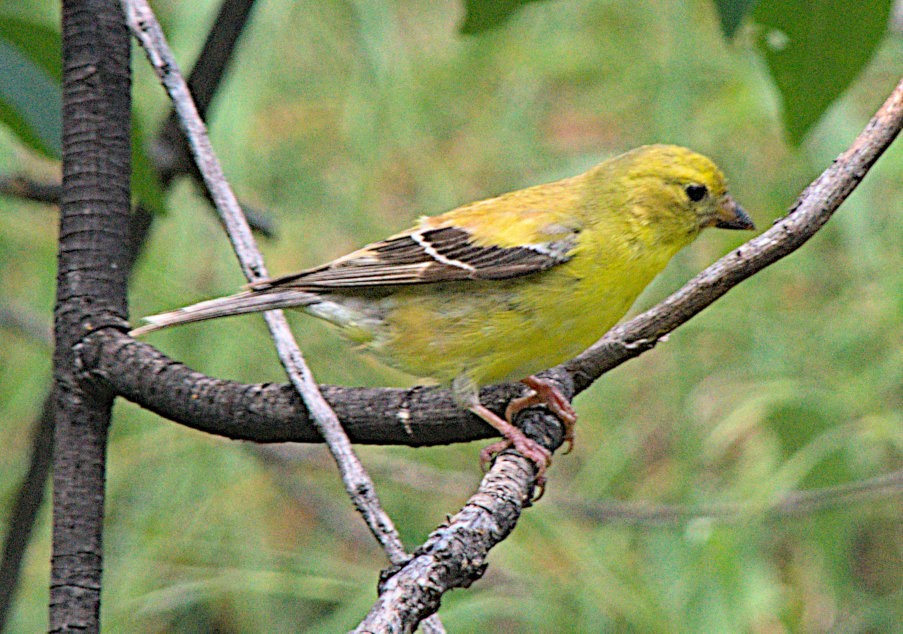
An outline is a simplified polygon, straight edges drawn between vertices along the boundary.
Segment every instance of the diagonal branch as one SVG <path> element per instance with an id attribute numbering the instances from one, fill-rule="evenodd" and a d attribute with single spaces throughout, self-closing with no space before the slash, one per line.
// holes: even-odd
<path id="1" fill-rule="evenodd" d="M 563 366 L 573 376 L 577 393 L 590 385 L 602 374 L 651 348 L 666 335 L 724 295 L 736 285 L 796 250 L 812 237 L 831 217 L 841 204 L 859 184 L 872 166 L 895 139 L 903 125 L 903 78 L 891 94 L 847 150 L 838 156 L 834 161 L 798 198 L 786 216 L 776 221 L 771 228 L 720 259 L 658 305 L 629 321 L 614 328 L 588 350 Z"/>
<path id="2" fill-rule="evenodd" d="M 903 79 L 847 151 L 840 155 L 828 169 L 802 193 L 786 217 L 778 221 L 771 229 L 720 260 L 658 306 L 610 332 L 587 352 L 564 366 L 572 374 L 576 385 L 584 388 L 604 372 L 651 347 L 664 335 L 688 320 L 740 282 L 797 249 L 822 227 L 896 137 L 903 125 L 903 83 Z M 530 466 L 526 459 L 516 455 L 502 455 L 483 480 L 478 491 L 455 517 L 433 532 L 406 566 L 387 572 L 380 586 L 380 596 L 356 631 L 387 631 L 412 632 L 421 618 L 436 611 L 445 592 L 456 587 L 467 587 L 484 573 L 489 550 L 504 539 L 513 529 L 521 511 L 529 503 L 532 487 Z"/>
<path id="3" fill-rule="evenodd" d="M 203 122 L 154 14 L 144 0 L 122 0 L 123 8 L 133 34 L 144 49 L 151 64 L 169 94 L 198 168 L 221 217 L 247 280 L 253 282 L 268 278 L 267 271 L 246 219 L 214 153 Z M 269 311 L 263 315 L 276 345 L 278 355 L 293 385 L 300 395 L 337 464 L 347 491 L 356 507 L 393 564 L 400 564 L 408 559 L 392 520 L 381 508 L 373 483 L 358 459 L 335 414 L 321 394 L 281 311 Z M 428 627 L 432 630 L 445 631 L 434 618 Z"/>

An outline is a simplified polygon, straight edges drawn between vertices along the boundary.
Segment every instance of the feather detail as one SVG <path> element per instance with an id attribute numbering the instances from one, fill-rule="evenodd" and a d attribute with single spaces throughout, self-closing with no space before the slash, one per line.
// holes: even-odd
<path id="1" fill-rule="evenodd" d="M 229 296 L 209 300 L 168 312 L 143 318 L 148 324 L 132 330 L 129 334 L 134 337 L 171 326 L 190 323 L 227 316 L 302 306 L 308 306 L 321 300 L 316 295 L 292 289 L 275 289 L 268 291 L 246 291 Z"/>
<path id="2" fill-rule="evenodd" d="M 258 291 L 285 287 L 312 292 L 356 288 L 471 280 L 501 280 L 539 272 L 568 261 L 577 242 L 577 230 L 557 240 L 513 247 L 476 244 L 471 233 L 464 228 L 447 227 L 425 228 L 400 234 L 370 245 L 325 265 L 299 273 L 254 284 L 250 288 Z"/>

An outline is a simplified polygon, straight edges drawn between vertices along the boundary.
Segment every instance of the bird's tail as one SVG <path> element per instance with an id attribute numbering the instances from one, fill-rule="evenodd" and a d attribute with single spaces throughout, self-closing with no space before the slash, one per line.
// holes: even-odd
<path id="1" fill-rule="evenodd" d="M 262 290 L 264 291 L 253 290 L 245 291 L 229 296 L 213 299 L 167 312 L 142 318 L 149 323 L 132 330 L 129 335 L 136 337 L 167 327 L 235 315 L 310 305 L 319 301 L 317 295 L 294 289 Z"/>

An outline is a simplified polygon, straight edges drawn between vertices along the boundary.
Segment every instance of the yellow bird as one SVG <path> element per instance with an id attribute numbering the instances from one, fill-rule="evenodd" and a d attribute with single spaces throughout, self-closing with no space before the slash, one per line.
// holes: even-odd
<path id="1" fill-rule="evenodd" d="M 641 147 L 606 161 L 580 175 L 475 202 L 434 217 L 422 217 L 413 228 L 312 269 L 250 285 L 244 292 L 145 318 L 149 324 L 132 331 L 134 337 L 167 326 L 272 309 L 297 308 L 334 324 L 350 339 L 365 346 L 385 362 L 415 376 L 427 376 L 451 386 L 455 401 L 497 429 L 505 438 L 482 451 L 482 461 L 510 446 L 536 463 L 541 483 L 551 454 L 510 423 L 522 408 L 544 403 L 565 423 L 567 441 L 573 441 L 574 410 L 554 386 L 533 374 L 572 358 L 596 341 L 623 316 L 640 293 L 679 250 L 692 242 L 703 228 L 754 229 L 753 221 L 728 193 L 723 173 L 708 158 L 679 146 L 655 145 Z M 503 419 L 478 402 L 479 387 L 506 380 L 522 380 L 534 393 L 511 402 Z"/>

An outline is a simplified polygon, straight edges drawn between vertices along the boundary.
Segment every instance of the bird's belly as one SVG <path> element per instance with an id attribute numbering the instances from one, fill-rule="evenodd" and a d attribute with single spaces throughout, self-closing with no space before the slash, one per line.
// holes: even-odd
<path id="1" fill-rule="evenodd" d="M 491 283 L 451 284 L 440 293 L 414 288 L 392 297 L 393 306 L 387 310 L 384 325 L 369 344 L 374 353 L 391 365 L 417 376 L 428 376 L 446 383 L 460 375 L 467 375 L 478 385 L 523 378 L 571 358 L 589 346 L 610 328 L 628 309 L 634 297 L 615 300 L 606 293 L 591 295 L 573 288 L 563 290 L 560 284 L 537 285 L 529 295 L 523 295 L 521 284 Z"/>

